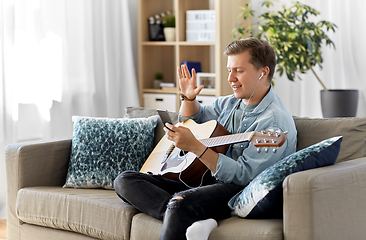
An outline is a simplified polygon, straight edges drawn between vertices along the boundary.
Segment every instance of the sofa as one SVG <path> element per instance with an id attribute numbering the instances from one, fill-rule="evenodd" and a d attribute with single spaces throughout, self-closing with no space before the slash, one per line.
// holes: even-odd
<path id="1" fill-rule="evenodd" d="M 75 239 L 108 239 L 129 240 L 158 239 L 163 222 L 140 212 L 120 199 L 113 190 L 64 188 L 70 157 L 72 138 L 65 138 L 10 144 L 5 151 L 7 180 L 7 228 L 8 240 Z M 323 240 L 330 239 L 365 239 L 366 233 L 366 118 L 334 118 L 330 119 L 294 117 L 298 135 L 298 151 L 315 143 L 334 136 L 344 136 L 337 160 L 334 165 L 299 172 L 288 175 L 283 182 L 283 219 L 247 219 L 234 216 L 219 222 L 219 226 L 210 235 L 209 240 L 228 239 L 232 240 L 281 239 Z M 158 114 L 154 109 L 131 107 L 126 112 L 126 118 L 140 118 Z M 158 142 L 163 134 L 161 122 L 156 129 L 154 144 Z M 173 114 L 174 121 L 177 121 L 177 113 Z"/>

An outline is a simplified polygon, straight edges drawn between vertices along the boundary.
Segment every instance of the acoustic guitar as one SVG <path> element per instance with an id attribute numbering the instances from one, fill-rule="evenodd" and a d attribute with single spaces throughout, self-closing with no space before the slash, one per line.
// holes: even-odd
<path id="1" fill-rule="evenodd" d="M 189 185 L 197 186 L 202 182 L 204 175 L 210 176 L 212 174 L 205 174 L 207 171 L 207 167 L 198 159 L 196 155 L 190 152 L 187 152 L 175 147 L 174 143 L 169 140 L 164 136 L 156 146 L 142 167 L 140 172 L 146 173 L 150 172 L 154 174 L 158 174 L 170 179 L 180 179 Z M 274 147 L 273 152 L 278 147 L 282 146 L 287 138 L 285 133 L 280 133 L 267 131 L 255 132 L 249 132 L 233 134 L 229 132 L 220 124 L 214 120 L 199 124 L 190 119 L 182 123 L 176 124 L 189 128 L 198 140 L 206 146 L 212 149 L 218 153 L 225 153 L 231 144 L 243 142 L 252 142 L 254 146 L 258 148 L 265 147 L 265 151 L 267 152 L 269 147 Z"/>

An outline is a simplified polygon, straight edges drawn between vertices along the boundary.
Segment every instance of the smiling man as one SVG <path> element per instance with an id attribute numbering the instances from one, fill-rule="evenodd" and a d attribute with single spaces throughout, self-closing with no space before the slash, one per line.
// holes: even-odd
<path id="1" fill-rule="evenodd" d="M 178 76 L 183 100 L 180 112 L 181 116 L 190 118 L 200 123 L 215 119 L 231 133 L 237 133 L 266 130 L 281 132 L 287 132 L 287 141 L 275 151 L 258 151 L 252 144 L 246 143 L 232 144 L 225 154 L 220 154 L 208 148 L 198 141 L 190 130 L 182 126 L 177 127 L 169 124 L 165 130 L 167 138 L 175 143 L 176 147 L 194 153 L 207 167 L 211 172 L 213 178 L 203 186 L 191 189 L 179 180 L 169 180 L 156 175 L 133 172 L 124 172 L 115 180 L 115 187 L 117 194 L 143 212 L 163 221 L 163 227 L 161 233 L 160 240 L 171 239 L 207 239 L 212 229 L 217 225 L 216 221 L 231 217 L 231 211 L 228 205 L 228 201 L 261 172 L 281 159 L 295 152 L 296 148 L 296 129 L 291 115 L 272 88 L 271 84 L 276 64 L 276 56 L 273 48 L 265 41 L 254 38 L 250 38 L 232 42 L 223 53 L 227 56 L 228 81 L 234 91 L 233 95 L 217 98 L 211 106 L 201 106 L 195 99 L 204 86 L 196 86 L 196 73 L 193 68 L 192 75 L 186 66 L 178 67 Z"/>

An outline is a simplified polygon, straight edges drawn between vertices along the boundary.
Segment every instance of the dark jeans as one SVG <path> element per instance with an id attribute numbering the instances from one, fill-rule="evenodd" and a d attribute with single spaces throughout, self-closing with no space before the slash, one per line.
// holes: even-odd
<path id="1" fill-rule="evenodd" d="M 186 239 L 185 236 L 186 229 L 196 221 L 211 218 L 218 220 L 229 218 L 232 212 L 228 206 L 228 202 L 234 195 L 240 191 L 244 187 L 233 184 L 223 183 L 214 183 L 197 188 L 188 188 L 181 181 L 166 179 L 159 175 L 146 174 L 133 171 L 125 171 L 118 176 L 114 182 L 115 191 L 120 198 L 129 203 L 142 212 L 163 221 L 163 226 L 159 240 Z"/>

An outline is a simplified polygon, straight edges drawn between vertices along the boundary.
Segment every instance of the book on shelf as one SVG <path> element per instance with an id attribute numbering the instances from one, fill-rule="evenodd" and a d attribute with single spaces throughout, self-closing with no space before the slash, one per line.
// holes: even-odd
<path id="1" fill-rule="evenodd" d="M 163 88 L 164 87 L 175 88 L 176 84 L 175 86 L 175 83 L 163 82 L 161 84 L 160 82 L 160 87 Z"/>

